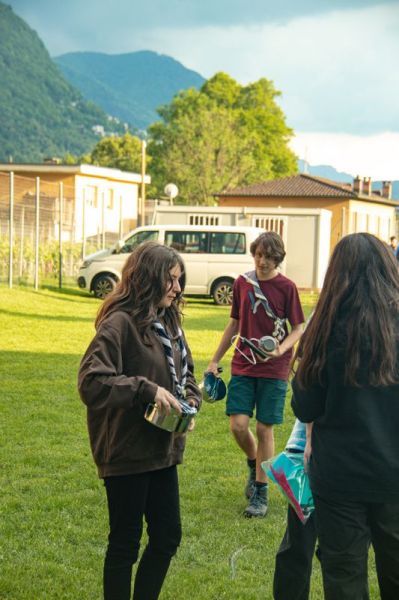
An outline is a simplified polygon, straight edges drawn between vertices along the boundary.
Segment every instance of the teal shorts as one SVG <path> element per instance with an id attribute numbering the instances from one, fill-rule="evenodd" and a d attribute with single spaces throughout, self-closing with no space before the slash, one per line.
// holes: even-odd
<path id="1" fill-rule="evenodd" d="M 256 406 L 256 420 L 264 424 L 279 424 L 283 422 L 284 408 L 287 389 L 287 381 L 278 379 L 264 378 L 258 378 L 246 376 L 233 375 L 228 385 L 228 391 L 226 407 L 226 413 L 228 416 L 242 414 L 252 417 Z"/>

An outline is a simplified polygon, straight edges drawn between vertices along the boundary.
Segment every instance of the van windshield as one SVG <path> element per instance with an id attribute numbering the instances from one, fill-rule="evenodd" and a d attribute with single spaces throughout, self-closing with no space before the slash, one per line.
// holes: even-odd
<path id="1" fill-rule="evenodd" d="M 126 239 L 124 244 L 119 253 L 130 253 L 138 245 L 145 241 L 156 240 L 158 239 L 158 230 L 145 230 L 147 231 L 142 231 L 134 233 L 133 235 Z"/>

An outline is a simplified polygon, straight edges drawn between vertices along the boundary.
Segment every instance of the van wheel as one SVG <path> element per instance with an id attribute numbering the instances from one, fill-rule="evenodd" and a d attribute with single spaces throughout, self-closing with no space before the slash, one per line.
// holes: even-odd
<path id="1" fill-rule="evenodd" d="M 212 293 L 214 301 L 217 305 L 231 305 L 233 298 L 233 281 L 225 279 L 226 280 L 221 280 L 217 282 L 213 289 L 213 293 Z"/>
<path id="2" fill-rule="evenodd" d="M 95 280 L 92 288 L 95 296 L 100 299 L 104 299 L 116 286 L 116 281 L 112 276 L 108 275 L 99 275 Z"/>

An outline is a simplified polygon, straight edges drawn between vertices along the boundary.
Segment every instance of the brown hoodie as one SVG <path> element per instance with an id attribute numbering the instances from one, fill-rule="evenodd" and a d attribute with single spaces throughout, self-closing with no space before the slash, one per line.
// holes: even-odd
<path id="1" fill-rule="evenodd" d="M 156 427 L 144 419 L 145 408 L 154 400 L 158 385 L 174 393 L 172 379 L 161 341 L 155 332 L 149 331 L 149 343 L 144 343 L 129 314 L 121 310 L 112 313 L 103 321 L 82 360 L 79 371 L 78 384 L 80 395 L 87 408 L 88 427 L 92 452 L 100 477 L 138 473 L 165 468 L 182 462 L 186 435 L 170 433 Z M 199 407 L 200 393 L 195 381 L 191 354 L 188 348 L 188 368 L 186 390 L 187 399 L 193 399 Z M 180 353 L 174 348 L 176 369 L 179 377 Z"/>

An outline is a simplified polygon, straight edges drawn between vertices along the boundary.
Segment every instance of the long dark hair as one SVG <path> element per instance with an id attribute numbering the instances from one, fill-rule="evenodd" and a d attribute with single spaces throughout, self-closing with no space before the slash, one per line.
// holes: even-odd
<path id="1" fill-rule="evenodd" d="M 182 274 L 180 282 L 182 292 L 176 296 L 170 307 L 166 308 L 163 317 L 172 334 L 176 334 L 181 322 L 181 313 L 183 302 L 182 294 L 185 282 L 184 264 L 179 254 L 174 249 L 149 240 L 137 246 L 128 258 L 123 268 L 120 281 L 112 292 L 107 296 L 98 312 L 95 324 L 97 329 L 111 312 L 122 310 L 129 312 L 140 334 L 145 338 L 150 326 L 157 317 L 159 304 L 166 293 L 169 286 L 172 282 L 169 271 L 179 264 Z"/>
<path id="2" fill-rule="evenodd" d="M 302 389 L 306 389 L 314 383 L 325 384 L 324 377 L 329 343 L 333 334 L 343 340 L 344 380 L 347 385 L 360 386 L 359 369 L 362 368 L 363 381 L 373 386 L 384 386 L 399 383 L 397 347 L 398 335 L 399 289 L 399 275 L 398 264 L 389 247 L 373 235 L 366 233 L 357 233 L 346 236 L 337 244 L 331 257 L 318 303 L 306 330 L 300 341 L 296 354 L 300 359 L 296 372 L 296 380 Z M 368 364 L 363 365 L 364 349 L 367 348 Z"/>

